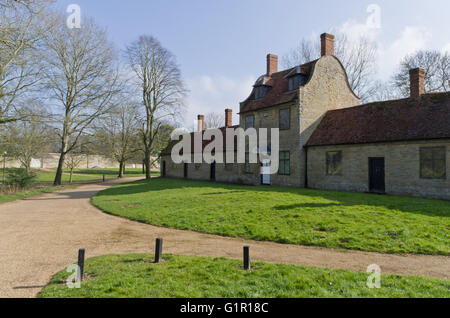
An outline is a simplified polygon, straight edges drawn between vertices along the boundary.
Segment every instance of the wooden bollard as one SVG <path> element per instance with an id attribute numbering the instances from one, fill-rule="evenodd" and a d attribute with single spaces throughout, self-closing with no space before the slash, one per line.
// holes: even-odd
<path id="1" fill-rule="evenodd" d="M 162 253 L 162 246 L 163 240 L 162 238 L 158 238 L 156 239 L 155 254 L 155 263 L 159 263 L 161 259 Z"/>
<path id="2" fill-rule="evenodd" d="M 85 249 L 83 248 L 78 250 L 78 260 L 79 274 L 78 276 L 80 283 L 83 279 L 84 272 L 85 254 Z"/>
<path id="3" fill-rule="evenodd" d="M 249 251 L 250 247 L 248 246 L 244 246 L 243 249 L 243 254 L 244 270 L 250 270 L 250 258 Z"/>

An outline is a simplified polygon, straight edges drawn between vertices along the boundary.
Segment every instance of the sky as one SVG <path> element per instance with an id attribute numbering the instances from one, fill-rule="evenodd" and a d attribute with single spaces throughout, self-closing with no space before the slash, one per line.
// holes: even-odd
<path id="1" fill-rule="evenodd" d="M 238 122 L 239 103 L 247 98 L 257 77 L 266 72 L 266 54 L 273 53 L 282 56 L 297 46 L 302 38 L 319 40 L 320 33 L 336 30 L 346 33 L 351 38 L 357 38 L 362 35 L 376 42 L 378 49 L 378 67 L 376 78 L 383 80 L 388 80 L 403 56 L 420 49 L 450 50 L 450 0 L 369 0 L 347 0 L 343 1 L 327 0 L 306 1 L 302 0 L 106 0 L 57 0 L 57 7 L 64 12 L 69 4 L 78 4 L 81 9 L 81 15 L 93 17 L 99 25 L 107 28 L 111 40 L 122 50 L 141 35 L 151 35 L 159 39 L 162 45 L 175 55 L 189 92 L 186 101 L 185 126 L 193 122 L 197 114 L 206 114 L 210 112 L 223 112 L 225 108 L 232 108 L 234 115 L 234 123 Z"/>

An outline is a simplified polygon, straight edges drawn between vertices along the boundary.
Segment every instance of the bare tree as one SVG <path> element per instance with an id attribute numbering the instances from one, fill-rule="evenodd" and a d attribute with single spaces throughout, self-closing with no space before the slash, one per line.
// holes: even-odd
<path id="1" fill-rule="evenodd" d="M 185 93 L 184 85 L 181 78 L 181 74 L 174 57 L 167 49 L 163 48 L 159 41 L 153 37 L 149 36 L 141 36 L 139 39 L 127 47 L 126 54 L 130 68 L 132 69 L 136 78 L 135 84 L 139 90 L 142 97 L 142 104 L 144 112 L 142 117 L 141 136 L 144 148 L 144 160 L 146 169 L 146 179 L 151 179 L 151 167 L 154 163 L 151 155 L 154 151 L 155 147 L 155 142 L 160 134 L 163 123 L 175 118 L 180 115 L 183 97 Z"/>
<path id="2" fill-rule="evenodd" d="M 375 83 L 374 81 L 374 92 L 372 96 L 371 97 L 370 101 L 384 101 L 398 99 L 402 98 L 402 94 L 399 94 L 399 90 L 394 87 L 391 82 L 388 81 L 384 82 L 380 81 L 376 81 Z"/>
<path id="3" fill-rule="evenodd" d="M 117 71 L 114 46 L 107 40 L 106 33 L 95 24 L 92 19 L 85 19 L 82 28 L 67 29 L 63 16 L 56 15 L 52 28 L 45 38 L 45 86 L 54 102 L 55 119 L 59 126 L 57 132 L 61 142 L 61 153 L 55 178 L 54 185 L 60 185 L 62 176 L 65 157 L 77 144 L 81 136 L 91 125 L 93 121 L 109 111 L 112 106 L 112 98 L 118 92 L 117 81 Z"/>
<path id="4" fill-rule="evenodd" d="M 289 52 L 282 56 L 282 64 L 285 68 L 289 68 L 303 64 L 316 59 L 320 56 L 320 44 L 316 41 L 309 40 L 305 39 L 302 39 L 297 47 L 290 50 Z"/>
<path id="5" fill-rule="evenodd" d="M 27 91 L 39 80 L 40 69 L 38 61 L 39 52 L 38 48 L 41 37 L 45 30 L 44 24 L 42 22 L 45 9 L 51 1 L 25 0 L 20 1 L 4 0 L 0 0 L 0 124 L 14 119 L 9 112 L 15 108 L 15 102 L 18 96 Z"/>
<path id="6" fill-rule="evenodd" d="M 341 32 L 333 32 L 336 34 L 335 41 L 335 55 L 342 63 L 347 73 L 350 86 L 361 99 L 364 102 L 373 99 L 373 96 L 377 90 L 378 84 L 373 80 L 376 69 L 376 60 L 377 48 L 376 43 L 364 37 L 361 37 L 355 41 L 350 40 L 346 34 Z M 282 57 L 282 63 L 286 68 L 293 67 L 311 61 L 320 57 L 320 42 L 303 39 L 298 47 L 293 49 Z"/>
<path id="7" fill-rule="evenodd" d="M 426 92 L 443 92 L 450 91 L 450 53 L 442 53 L 438 51 L 426 50 L 422 50 L 415 53 L 405 56 L 400 63 L 399 69 L 394 75 L 392 80 L 393 84 L 393 87 L 397 89 L 400 95 L 406 97 L 410 95 L 410 87 L 409 70 L 420 67 L 425 69 L 425 88 Z"/>
<path id="8" fill-rule="evenodd" d="M 71 151 L 73 152 L 68 153 L 64 164 L 65 166 L 69 171 L 69 181 L 70 185 L 72 183 L 73 175 L 73 171 L 78 168 L 83 160 L 83 158 L 82 154 Z"/>
<path id="9" fill-rule="evenodd" d="M 171 133 L 173 132 L 174 128 L 173 126 L 167 124 L 163 124 L 160 128 L 160 132 L 156 138 L 155 137 L 154 146 L 151 155 L 151 167 L 156 167 L 160 159 L 161 152 L 165 149 L 166 149 L 170 141 Z"/>
<path id="10" fill-rule="evenodd" d="M 91 161 L 90 160 L 92 155 L 94 155 L 98 154 L 98 146 L 95 141 L 94 133 L 88 134 L 87 134 L 80 136 L 79 145 L 80 143 L 80 153 L 84 155 L 86 160 L 86 169 L 89 169 Z M 95 127 L 93 130 L 95 131 Z"/>
<path id="11" fill-rule="evenodd" d="M 31 171 L 31 162 L 33 158 L 39 158 L 46 149 L 47 147 L 47 142 L 50 132 L 49 127 L 41 121 L 41 117 L 44 113 L 43 108 L 33 104 L 34 107 L 26 107 L 20 111 L 27 114 L 26 120 L 11 122 L 5 125 L 2 130 L 2 140 L 9 157 L 17 159 L 26 170 L 28 175 Z"/>
<path id="12" fill-rule="evenodd" d="M 139 126 L 137 123 L 138 107 L 135 103 L 127 101 L 124 98 L 120 104 L 106 116 L 101 119 L 100 126 L 96 134 L 97 140 L 100 144 L 98 148 L 104 155 L 111 158 L 111 157 L 119 163 L 119 172 L 118 177 L 122 179 L 124 172 L 126 162 L 133 158 L 139 149 L 140 144 L 137 133 Z"/>
<path id="13" fill-rule="evenodd" d="M 206 114 L 205 119 L 205 126 L 207 129 L 218 128 L 223 127 L 225 122 L 225 117 L 224 113 L 213 112 L 209 112 L 211 113 Z"/>

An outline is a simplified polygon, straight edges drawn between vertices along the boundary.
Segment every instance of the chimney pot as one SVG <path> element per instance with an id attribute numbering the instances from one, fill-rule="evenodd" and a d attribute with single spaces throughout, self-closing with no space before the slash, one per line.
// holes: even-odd
<path id="1" fill-rule="evenodd" d="M 410 97 L 413 98 L 417 98 L 424 94 L 425 94 L 425 87 L 424 83 L 425 75 L 425 70 L 422 68 L 415 68 L 417 69 L 412 69 L 409 71 L 410 77 Z"/>
<path id="2" fill-rule="evenodd" d="M 274 54 L 268 54 L 267 57 L 267 75 L 271 75 L 272 73 L 276 73 L 278 70 L 278 56 Z"/>
<path id="3" fill-rule="evenodd" d="M 198 125 L 197 129 L 199 132 L 204 130 L 204 115 L 198 115 Z"/>
<path id="4" fill-rule="evenodd" d="M 232 110 L 230 109 L 225 109 L 225 127 L 227 127 L 227 128 L 232 126 Z"/>
<path id="5" fill-rule="evenodd" d="M 332 55 L 334 55 L 334 44 L 335 36 L 331 34 L 325 33 L 324 32 L 321 36 L 321 56 Z"/>

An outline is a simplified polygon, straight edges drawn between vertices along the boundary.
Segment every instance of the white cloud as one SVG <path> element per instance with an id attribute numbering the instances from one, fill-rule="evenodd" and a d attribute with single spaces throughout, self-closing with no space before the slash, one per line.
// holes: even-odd
<path id="1" fill-rule="evenodd" d="M 238 124 L 239 119 L 237 114 L 239 111 L 239 103 L 246 99 L 250 95 L 252 87 L 255 81 L 255 77 L 251 76 L 243 78 L 232 78 L 221 76 L 202 75 L 197 77 L 191 78 L 186 80 L 187 86 L 189 90 L 187 101 L 187 111 L 185 115 L 185 124 L 187 128 L 191 127 L 198 114 L 206 114 L 210 112 L 224 112 L 225 108 L 229 108 L 233 110 L 233 123 Z"/>
<path id="2" fill-rule="evenodd" d="M 374 27 L 369 24 L 360 23 L 352 19 L 350 19 L 345 22 L 337 29 L 340 33 L 344 33 L 350 41 L 356 41 L 363 37 L 368 39 L 372 41 L 377 41 L 380 34 L 380 29 Z"/>
<path id="3" fill-rule="evenodd" d="M 345 34 L 351 42 L 363 37 L 375 42 L 377 44 L 378 66 L 378 70 L 377 77 L 383 80 L 388 79 L 395 70 L 403 57 L 416 51 L 422 49 L 426 49 L 429 45 L 432 35 L 430 31 L 426 27 L 420 26 L 405 26 L 401 32 L 395 40 L 389 43 L 383 43 L 382 38 L 383 32 L 387 32 L 380 23 L 381 28 L 375 28 L 369 23 L 361 23 L 353 19 L 349 19 L 336 29 Z M 444 49 L 450 50 L 450 43 Z"/>
<path id="4" fill-rule="evenodd" d="M 432 35 L 425 27 L 417 26 L 407 26 L 402 31 L 399 38 L 390 44 L 379 49 L 379 63 L 381 75 L 390 75 L 395 70 L 402 58 L 408 54 L 414 53 L 418 50 L 425 49 L 427 48 Z"/>

